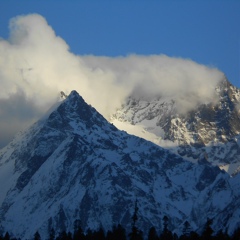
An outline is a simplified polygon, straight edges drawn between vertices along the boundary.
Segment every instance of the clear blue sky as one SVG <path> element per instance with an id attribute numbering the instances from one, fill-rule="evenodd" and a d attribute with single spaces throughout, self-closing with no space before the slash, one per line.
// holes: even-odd
<path id="1" fill-rule="evenodd" d="M 0 0 L 0 37 L 4 38 L 8 38 L 8 23 L 10 18 L 19 15 L 33 13 L 38 13 L 45 17 L 48 22 L 53 28 L 57 34 L 65 40 L 73 53 L 81 55 L 88 54 L 111 56 L 127 55 L 131 53 L 142 54 L 146 55 L 153 54 L 165 54 L 169 56 L 188 58 L 200 63 L 210 66 L 215 66 L 225 73 L 231 83 L 240 87 L 240 1 L 236 0 L 216 0 L 164 1 L 150 1 L 116 0 L 107 1 L 47 0 L 21 0 Z"/>

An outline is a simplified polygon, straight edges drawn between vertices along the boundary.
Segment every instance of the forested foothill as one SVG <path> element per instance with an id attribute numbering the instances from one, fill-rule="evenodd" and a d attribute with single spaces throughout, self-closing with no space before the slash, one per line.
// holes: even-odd
<path id="1" fill-rule="evenodd" d="M 126 229 L 121 225 L 113 226 L 112 230 L 109 230 L 105 232 L 103 228 L 99 228 L 98 230 L 94 230 L 88 229 L 85 233 L 82 228 L 80 220 L 75 220 L 73 232 L 62 231 L 58 234 L 52 227 L 49 231 L 47 239 L 42 238 L 39 232 L 37 230 L 32 237 L 33 240 L 240 240 L 240 228 L 236 229 L 234 233 L 231 236 L 221 231 L 215 234 L 211 226 L 212 224 L 212 219 L 207 219 L 206 223 L 201 233 L 192 230 L 188 221 L 183 222 L 184 228 L 182 234 L 178 235 L 170 230 L 169 230 L 168 226 L 169 220 L 167 216 L 164 216 L 162 220 L 163 224 L 163 228 L 161 232 L 158 233 L 155 227 L 151 227 L 148 232 L 144 232 L 137 227 L 138 213 L 137 201 L 136 200 L 134 211 L 132 218 L 131 229 L 130 233 L 127 233 Z M 11 236 L 7 231 L 4 235 L 0 236 L 0 240 L 22 240 L 16 236 Z"/>

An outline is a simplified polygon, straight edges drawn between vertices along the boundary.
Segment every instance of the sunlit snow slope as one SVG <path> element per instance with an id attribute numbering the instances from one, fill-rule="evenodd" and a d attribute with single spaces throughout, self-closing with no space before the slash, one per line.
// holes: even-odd
<path id="1" fill-rule="evenodd" d="M 193 162 L 197 162 L 201 158 L 205 156 L 210 163 L 219 166 L 230 174 L 235 174 L 240 171 L 240 90 L 233 86 L 225 79 L 216 87 L 215 94 L 215 102 L 203 104 L 199 104 L 198 107 L 183 113 L 179 112 L 177 100 L 173 98 L 157 96 L 145 99 L 136 95 L 132 95 L 128 97 L 122 107 L 113 114 L 111 120 L 118 128 L 123 129 L 130 133 L 144 138 L 172 151 L 177 154 L 186 158 Z M 191 101 L 191 96 L 182 96 L 185 102 Z"/>

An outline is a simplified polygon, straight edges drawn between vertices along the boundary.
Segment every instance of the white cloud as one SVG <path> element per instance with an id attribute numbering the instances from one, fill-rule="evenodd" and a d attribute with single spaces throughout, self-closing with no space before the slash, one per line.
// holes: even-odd
<path id="1" fill-rule="evenodd" d="M 9 136 L 13 135 L 23 125 L 36 119 L 48 109 L 50 105 L 54 103 L 60 91 L 68 93 L 74 89 L 78 91 L 88 103 L 92 105 L 102 114 L 107 117 L 119 106 L 124 98 L 131 93 L 148 97 L 157 94 L 165 96 L 174 96 L 178 100 L 180 112 L 191 109 L 201 102 L 214 101 L 214 89 L 219 80 L 223 79 L 223 75 L 220 71 L 196 63 L 192 61 L 179 58 L 173 58 L 163 55 L 144 56 L 134 55 L 123 57 L 115 57 L 77 56 L 70 52 L 67 44 L 62 38 L 58 37 L 43 17 L 37 14 L 32 14 L 25 16 L 20 16 L 10 20 L 10 36 L 8 40 L 0 39 L 0 82 L 1 86 L 0 99 L 0 117 L 5 123 L 1 123 L 0 131 L 6 134 L 0 136 L 0 144 Z"/>

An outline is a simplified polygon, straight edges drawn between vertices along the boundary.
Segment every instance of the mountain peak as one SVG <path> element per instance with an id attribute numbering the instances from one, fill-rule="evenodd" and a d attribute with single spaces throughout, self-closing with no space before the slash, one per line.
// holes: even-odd
<path id="1" fill-rule="evenodd" d="M 79 93 L 75 90 L 72 90 L 70 94 L 69 95 L 70 98 L 76 97 L 80 97 Z"/>
<path id="2" fill-rule="evenodd" d="M 139 199 L 139 217 L 138 226 L 146 232 L 151 226 L 155 226 L 159 232 L 162 228 L 160 218 L 165 215 L 172 219 L 171 231 L 181 232 L 180 226 L 182 222 L 187 220 L 196 229 L 203 225 L 208 217 L 214 216 L 214 230 L 217 231 L 225 226 L 224 231 L 232 232 L 239 221 L 239 211 L 233 211 L 239 208 L 239 192 L 235 181 L 231 182 L 230 176 L 216 167 L 204 164 L 194 164 L 171 152 L 143 139 L 128 134 L 117 129 L 92 107 L 74 90 L 47 118 L 34 125 L 0 153 L 0 213 L 1 225 L 5 231 L 11 230 L 13 235 L 25 239 L 31 238 L 37 230 L 43 238 L 47 238 L 47 231 L 52 228 L 59 232 L 70 231 L 74 228 L 74 221 L 80 219 L 83 230 L 96 229 L 102 226 L 106 231 L 119 223 L 130 230 L 131 214 L 135 198 Z M 229 217 L 222 217 L 223 213 Z M 230 222 L 232 229 L 228 228 Z"/>
<path id="3" fill-rule="evenodd" d="M 85 102 L 85 101 L 79 94 L 76 90 L 73 90 L 65 100 L 58 108 L 57 111 L 61 114 L 63 119 L 68 119 L 68 122 L 74 121 L 80 123 L 84 123 L 87 127 L 91 127 L 95 125 L 97 125 L 102 126 L 107 124 L 108 122 L 96 109 L 89 104 Z"/>
<path id="4" fill-rule="evenodd" d="M 71 92 L 66 98 L 67 101 L 72 101 L 70 102 L 75 101 L 81 102 L 87 104 L 84 100 L 79 94 L 76 90 L 72 90 Z"/>
<path id="5" fill-rule="evenodd" d="M 84 120 L 88 120 L 92 117 L 91 116 L 96 110 L 86 103 L 76 90 L 73 90 L 67 97 L 60 106 L 59 106 L 57 110 L 62 116 L 63 117 L 73 117 L 74 114 L 75 118 L 77 116 L 83 119 Z"/>
<path id="6" fill-rule="evenodd" d="M 148 101 L 144 99 L 136 99 L 134 95 L 130 95 L 116 112 L 112 116 L 111 121 L 118 127 L 122 129 L 151 141 L 161 146 L 166 147 L 181 156 L 195 162 L 202 161 L 201 157 L 202 153 L 207 153 L 208 157 L 207 161 L 214 165 L 217 165 L 224 169 L 230 174 L 234 174 L 240 170 L 240 146 L 239 142 L 240 136 L 240 123 L 239 125 L 240 115 L 239 107 L 240 101 L 240 89 L 235 87 L 225 78 L 215 87 L 215 100 L 211 102 L 203 102 L 198 104 L 194 109 L 190 110 L 184 114 L 180 114 L 177 110 L 178 106 L 176 99 L 164 97 L 164 96 Z"/>

